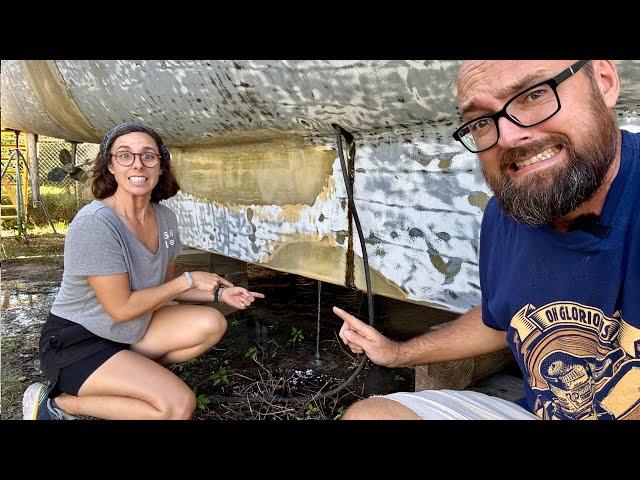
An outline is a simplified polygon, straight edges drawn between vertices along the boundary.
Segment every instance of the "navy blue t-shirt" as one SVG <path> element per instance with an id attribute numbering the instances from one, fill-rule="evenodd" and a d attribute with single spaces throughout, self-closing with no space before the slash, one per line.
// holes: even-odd
<path id="1" fill-rule="evenodd" d="M 480 244 L 480 273 L 483 321 L 488 327 L 507 332 L 507 340 L 524 375 L 527 408 L 542 418 L 565 419 L 589 419 L 640 418 L 640 135 L 622 130 L 621 167 L 607 195 L 600 219 L 600 225 L 611 227 L 610 233 L 603 238 L 583 230 L 560 232 L 548 225 L 533 228 L 519 224 L 507 217 L 494 197 L 488 204 L 483 217 Z"/>

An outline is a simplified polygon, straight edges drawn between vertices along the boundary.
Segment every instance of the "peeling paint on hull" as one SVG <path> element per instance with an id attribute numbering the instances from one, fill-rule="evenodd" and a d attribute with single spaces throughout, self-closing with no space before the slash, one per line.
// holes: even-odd
<path id="1" fill-rule="evenodd" d="M 443 146 L 430 140 L 435 134 L 436 127 L 421 127 L 405 133 L 406 139 L 399 140 L 396 134 L 358 135 L 355 162 L 355 199 L 366 240 L 375 293 L 395 298 L 457 311 L 468 309 L 478 301 L 477 254 L 481 208 L 470 199 L 489 195 L 473 155 L 461 152 L 454 146 Z M 186 244 L 252 262 L 264 264 L 272 268 L 345 285 L 345 273 L 348 269 L 348 228 L 346 192 L 338 158 L 334 158 L 331 173 L 311 205 L 305 204 L 260 205 L 240 202 L 240 197 L 219 201 L 182 193 L 166 202 L 180 217 L 180 236 Z M 362 253 L 357 237 L 353 243 L 353 266 L 355 287 L 366 289 L 362 263 Z M 249 176 L 261 177 L 260 168 L 245 172 Z M 442 159 L 446 159 L 447 167 L 441 169 Z"/>

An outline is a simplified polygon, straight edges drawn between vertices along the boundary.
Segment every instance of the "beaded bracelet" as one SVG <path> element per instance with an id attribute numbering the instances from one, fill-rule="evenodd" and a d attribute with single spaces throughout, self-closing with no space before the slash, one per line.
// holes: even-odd
<path id="1" fill-rule="evenodd" d="M 222 303 L 221 296 L 221 294 L 224 289 L 225 288 L 219 287 L 214 294 L 214 301 L 218 303 Z"/>

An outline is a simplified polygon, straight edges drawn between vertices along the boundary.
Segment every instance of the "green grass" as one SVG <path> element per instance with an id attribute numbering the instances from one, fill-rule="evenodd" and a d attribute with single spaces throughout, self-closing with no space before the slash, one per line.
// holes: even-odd
<path id="1" fill-rule="evenodd" d="M 16 350 L 20 343 L 19 339 L 15 338 L 5 338 L 3 337 L 0 341 L 0 346 L 3 357 L 5 355 L 9 355 L 13 354 Z"/>
<path id="2" fill-rule="evenodd" d="M 76 196 L 74 188 L 69 186 L 43 185 L 40 188 L 42 202 L 47 210 L 51 219 L 55 223 L 70 223 L 79 209 L 91 201 L 81 198 L 79 203 L 76 203 Z M 27 206 L 29 221 L 27 222 L 28 228 L 33 228 L 34 224 L 38 226 L 50 227 L 42 206 L 33 207 L 31 195 L 29 195 Z M 2 220 L 2 229 L 13 229 L 17 228 L 17 219 L 10 220 Z M 2 204 L 7 205 L 11 204 L 9 198 L 2 196 Z M 4 213 L 11 215 L 14 214 L 12 210 Z"/>
<path id="3" fill-rule="evenodd" d="M 6 418 L 11 409 L 20 401 L 20 396 L 22 393 L 22 382 L 16 377 L 2 378 L 2 392 L 0 406 L 1 411 L 3 412 L 2 417 Z"/>
<path id="4" fill-rule="evenodd" d="M 79 203 L 76 203 L 76 196 L 74 188 L 70 187 L 47 185 L 40 187 L 41 198 L 48 211 L 49 215 L 54 222 L 56 221 L 69 223 L 80 208 L 90 202 L 81 198 Z M 29 208 L 29 215 L 37 225 L 47 225 L 47 220 L 43 208 Z"/>
<path id="5" fill-rule="evenodd" d="M 28 242 L 25 241 L 24 237 L 17 235 L 15 231 L 10 231 L 2 230 L 1 246 L 0 251 L 0 259 L 2 260 L 20 257 L 49 257 L 63 254 L 65 235 L 68 229 L 68 224 L 57 223 L 56 228 L 58 235 L 54 235 L 49 226 L 30 230 L 27 231 Z"/>

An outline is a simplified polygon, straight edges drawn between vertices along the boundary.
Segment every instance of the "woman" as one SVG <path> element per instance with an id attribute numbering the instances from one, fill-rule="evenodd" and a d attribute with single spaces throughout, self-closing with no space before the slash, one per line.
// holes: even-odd
<path id="1" fill-rule="evenodd" d="M 214 299 L 242 310 L 264 295 L 234 286 L 214 273 L 188 272 L 175 278 L 175 260 L 181 249 L 175 213 L 157 202 L 175 195 L 179 187 L 171 171 L 169 152 L 159 135 L 147 125 L 136 122 L 126 122 L 108 131 L 103 140 L 92 173 L 92 190 L 96 199 L 78 212 L 70 226 L 65 242 L 63 280 L 40 338 L 40 359 L 43 372 L 50 383 L 49 387 L 39 383 L 30 386 L 23 396 L 23 414 L 25 419 L 73 419 L 77 414 L 106 419 L 190 419 L 196 407 L 196 399 L 190 388 L 165 367 L 195 358 L 216 344 L 226 331 L 226 319 L 217 309 L 196 305 L 166 305 L 173 300 L 209 302 Z"/>

